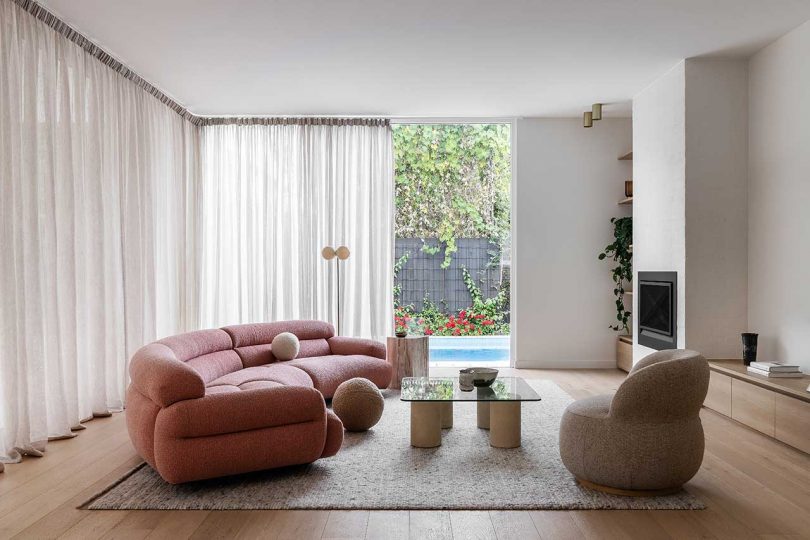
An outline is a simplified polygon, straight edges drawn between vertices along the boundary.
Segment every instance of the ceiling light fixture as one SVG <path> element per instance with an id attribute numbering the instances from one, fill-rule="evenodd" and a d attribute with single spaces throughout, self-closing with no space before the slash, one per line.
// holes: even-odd
<path id="1" fill-rule="evenodd" d="M 593 122 L 592 113 L 593 112 L 589 111 L 583 114 L 583 127 L 588 128 L 593 127 Z"/>
<path id="2" fill-rule="evenodd" d="M 600 103 L 596 103 L 592 105 L 592 119 L 593 121 L 597 121 L 602 119 L 602 104 Z"/>

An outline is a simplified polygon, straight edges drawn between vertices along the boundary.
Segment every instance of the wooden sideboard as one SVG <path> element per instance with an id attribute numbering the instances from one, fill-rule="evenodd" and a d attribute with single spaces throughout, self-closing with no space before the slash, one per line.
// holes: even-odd
<path id="1" fill-rule="evenodd" d="M 810 454 L 810 393 L 806 390 L 810 384 L 810 375 L 799 378 L 769 378 L 748 373 L 741 360 L 710 360 L 710 384 L 704 406 L 798 449 Z"/>

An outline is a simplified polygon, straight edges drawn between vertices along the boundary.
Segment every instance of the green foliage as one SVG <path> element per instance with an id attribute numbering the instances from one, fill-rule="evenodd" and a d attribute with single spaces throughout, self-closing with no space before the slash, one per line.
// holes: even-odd
<path id="1" fill-rule="evenodd" d="M 611 270 L 612 279 L 616 285 L 613 291 L 616 298 L 615 302 L 617 313 L 617 324 L 611 325 L 612 329 L 617 331 L 622 330 L 629 333 L 628 321 L 632 313 L 626 309 L 624 303 L 625 289 L 623 285 L 627 282 L 631 283 L 633 278 L 632 269 L 632 252 L 630 247 L 632 243 L 632 217 L 625 217 L 621 218 L 612 218 L 611 222 L 614 226 L 614 242 L 608 245 L 598 256 L 599 261 L 610 257 L 617 265 Z"/>
<path id="2" fill-rule="evenodd" d="M 406 252 L 395 262 L 393 271 L 394 279 L 396 279 L 399 273 L 410 258 L 410 252 Z M 401 293 L 401 284 L 395 284 L 393 289 L 394 305 L 395 307 L 399 305 Z"/>
<path id="3" fill-rule="evenodd" d="M 400 124 L 393 127 L 395 162 L 395 191 L 396 208 L 395 235 L 401 238 L 438 238 L 440 246 L 423 245 L 423 251 L 436 255 L 444 245 L 443 269 L 448 267 L 457 248 L 457 238 L 490 238 L 497 242 L 507 237 L 510 229 L 510 195 L 511 169 L 510 126 L 505 124 Z"/>

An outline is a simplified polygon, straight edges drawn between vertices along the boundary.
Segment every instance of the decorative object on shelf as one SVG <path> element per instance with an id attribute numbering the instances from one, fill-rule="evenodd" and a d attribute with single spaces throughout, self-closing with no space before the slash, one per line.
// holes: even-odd
<path id="1" fill-rule="evenodd" d="M 276 359 L 283 361 L 291 360 L 297 357 L 300 349 L 300 344 L 296 335 L 289 332 L 282 332 L 274 337 L 271 343 L 271 351 Z"/>
<path id="2" fill-rule="evenodd" d="M 757 351 L 758 333 L 741 333 L 743 348 L 743 361 L 746 366 L 750 366 L 751 362 L 755 362 L 757 357 Z"/>
<path id="3" fill-rule="evenodd" d="M 624 190 L 625 196 L 629 198 L 633 197 L 633 180 L 629 180 L 624 182 Z"/>
<path id="4" fill-rule="evenodd" d="M 462 390 L 468 391 L 469 386 L 482 388 L 491 386 L 497 377 L 498 373 L 498 370 L 493 368 L 466 368 L 460 370 L 459 381 Z"/>
<path id="5" fill-rule="evenodd" d="M 630 247 L 632 243 L 632 217 L 624 217 L 620 218 L 611 218 L 611 222 L 614 226 L 614 242 L 608 245 L 598 256 L 599 261 L 611 256 L 616 265 L 612 270 L 612 276 L 615 286 L 613 290 L 617 312 L 617 323 L 610 326 L 613 330 L 631 333 L 628 323 L 631 313 L 625 308 L 624 299 L 625 292 L 624 285 L 626 281 L 632 283 L 632 251 Z"/>
<path id="6" fill-rule="evenodd" d="M 387 337 L 387 346 L 386 357 L 387 361 L 392 367 L 393 373 L 389 388 L 400 389 L 402 379 L 406 377 L 425 377 L 429 375 L 428 363 L 429 357 L 429 336 L 409 336 L 404 338 L 396 337 Z"/>
<path id="7" fill-rule="evenodd" d="M 403 327 L 398 327 L 396 331 L 395 332 L 395 336 L 398 338 L 404 338 L 408 336 L 408 330 Z"/>
<path id="8" fill-rule="evenodd" d="M 332 409 L 341 421 L 345 429 L 353 432 L 366 431 L 378 423 L 383 414 L 384 406 L 384 397 L 378 388 L 368 379 L 358 377 L 346 381 L 339 385 L 332 399 Z"/>
<path id="9" fill-rule="evenodd" d="M 323 258 L 328 261 L 335 259 L 336 263 L 337 273 L 337 335 L 341 335 L 341 301 L 340 290 L 341 286 L 340 275 L 340 261 L 344 261 L 348 259 L 350 255 L 350 250 L 345 246 L 340 246 L 337 248 L 333 248 L 330 246 L 325 246 L 321 252 Z"/>

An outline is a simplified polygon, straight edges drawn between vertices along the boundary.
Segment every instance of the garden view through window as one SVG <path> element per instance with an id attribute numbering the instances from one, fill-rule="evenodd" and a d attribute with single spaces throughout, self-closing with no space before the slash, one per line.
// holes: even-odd
<path id="1" fill-rule="evenodd" d="M 477 124 L 397 124 L 393 126 L 395 166 L 395 251 L 394 280 L 395 330 L 413 335 L 430 335 L 430 363 L 448 366 L 509 366 L 510 304 L 511 160 L 511 124 Z"/>

